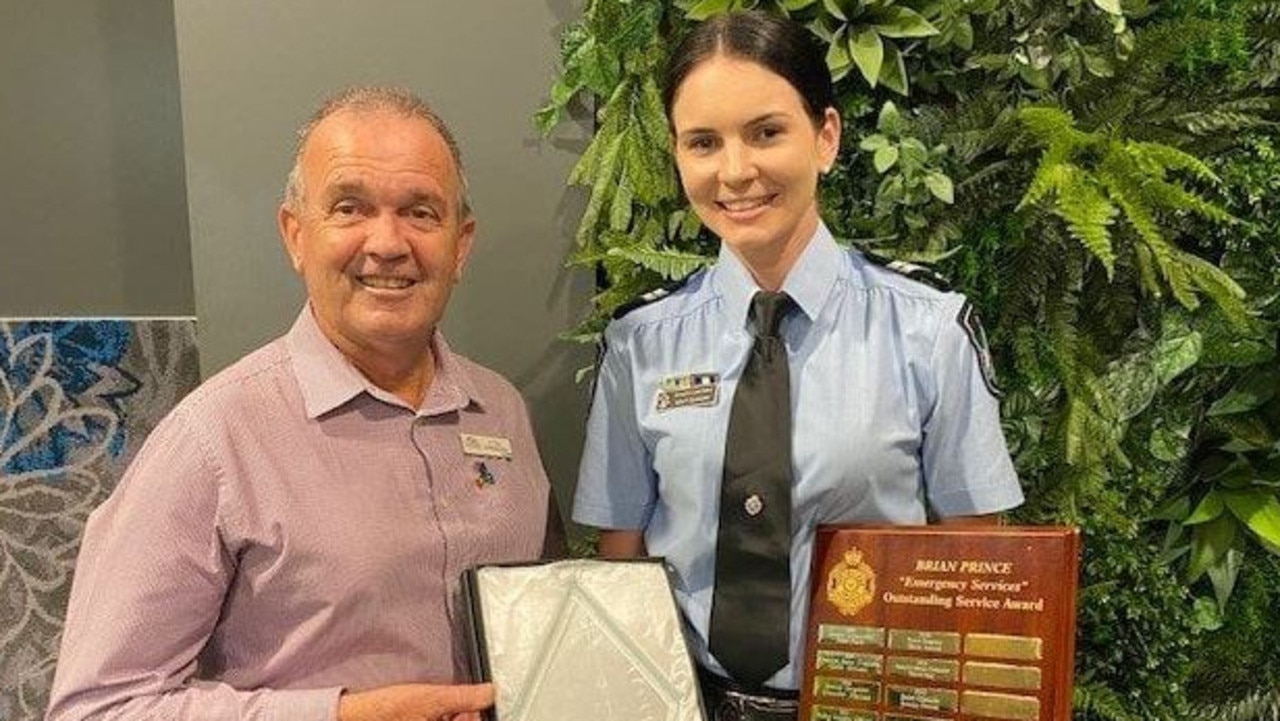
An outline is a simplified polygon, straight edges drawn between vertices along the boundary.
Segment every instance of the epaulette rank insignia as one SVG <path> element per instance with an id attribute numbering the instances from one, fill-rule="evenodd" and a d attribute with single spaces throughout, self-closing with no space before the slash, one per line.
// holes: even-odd
<path id="1" fill-rule="evenodd" d="M 637 309 L 661 300 L 667 297 L 685 285 L 691 275 L 664 284 L 645 293 L 630 301 L 621 305 L 614 310 L 611 319 L 616 320 Z"/>
<path id="2" fill-rule="evenodd" d="M 951 283 L 946 277 L 929 267 L 903 260 L 889 258 L 866 250 L 862 250 L 863 255 L 868 261 L 904 276 L 912 280 L 926 284 L 939 290 L 948 291 L 952 290 Z"/>

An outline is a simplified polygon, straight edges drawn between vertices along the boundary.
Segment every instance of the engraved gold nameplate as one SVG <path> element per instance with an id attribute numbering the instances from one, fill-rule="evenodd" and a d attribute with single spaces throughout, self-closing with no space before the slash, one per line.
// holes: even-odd
<path id="1" fill-rule="evenodd" d="M 862 715 L 882 721 L 1071 721 L 1079 535 L 1077 529 L 1057 527 L 967 526 L 882 527 L 820 526 L 815 537 L 811 574 L 810 601 L 798 721 L 861 721 Z"/>
<path id="2" fill-rule="evenodd" d="M 877 715 L 873 712 L 847 708 L 818 705 L 814 707 L 809 717 L 809 721 L 879 721 Z"/>
<path id="3" fill-rule="evenodd" d="M 1042 687 L 1042 671 L 1036 666 L 1020 666 L 972 661 L 964 665 L 964 683 L 971 685 L 1018 689 L 1037 690 Z"/>
<path id="4" fill-rule="evenodd" d="M 952 660 L 897 656 L 889 658 L 888 675 L 928 681 L 955 682 L 959 676 L 959 662 Z"/>
<path id="5" fill-rule="evenodd" d="M 830 649 L 820 649 L 817 654 L 816 665 L 817 670 L 826 670 L 881 675 L 883 668 L 883 659 L 882 655 Z"/>
<path id="6" fill-rule="evenodd" d="M 856 646 L 864 646 L 880 648 L 884 646 L 885 632 L 883 628 L 829 624 L 820 624 L 818 628 L 819 642 L 826 644 L 838 644 Z"/>
<path id="7" fill-rule="evenodd" d="M 937 654 L 959 654 L 961 647 L 960 634 L 952 632 L 930 632 L 914 630 L 892 629 L 889 632 L 889 648 L 893 650 L 910 651 Z"/>
<path id="8" fill-rule="evenodd" d="M 813 687 L 815 696 L 832 699 L 838 699 L 858 703 L 870 704 L 878 701 L 880 688 L 878 683 L 860 681 L 848 678 L 829 676 L 817 676 L 814 680 Z"/>
<path id="9" fill-rule="evenodd" d="M 939 688 L 898 686 L 889 686 L 887 693 L 887 699 L 889 707 L 912 710 L 937 711 L 955 711 L 957 707 L 957 692 L 952 690 Z"/>
<path id="10" fill-rule="evenodd" d="M 1043 640 L 1039 638 L 995 634 L 971 633 L 965 639 L 964 651 L 968 655 L 1004 659 L 1033 661 L 1043 659 Z"/>
<path id="11" fill-rule="evenodd" d="M 962 696 L 961 711 L 966 714 L 985 718 L 1009 721 L 1037 721 L 1040 717 L 1040 701 L 1034 697 L 974 691 L 965 691 Z"/>

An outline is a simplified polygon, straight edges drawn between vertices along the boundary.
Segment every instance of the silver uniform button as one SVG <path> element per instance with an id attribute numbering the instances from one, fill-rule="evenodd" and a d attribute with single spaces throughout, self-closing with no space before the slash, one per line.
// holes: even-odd
<path id="1" fill-rule="evenodd" d="M 744 509 L 749 516 L 756 516 L 764 509 L 764 503 L 758 494 L 753 494 L 744 501 Z"/>

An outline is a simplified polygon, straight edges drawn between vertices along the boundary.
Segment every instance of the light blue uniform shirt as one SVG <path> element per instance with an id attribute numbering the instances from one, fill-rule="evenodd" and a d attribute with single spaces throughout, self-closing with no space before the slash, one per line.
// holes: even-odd
<path id="1" fill-rule="evenodd" d="M 1023 497 L 999 426 L 998 403 L 984 382 L 977 352 L 959 319 L 965 300 L 960 294 L 943 292 L 867 261 L 859 252 L 841 249 L 821 225 L 782 285 L 800 307 L 785 318 L 781 330 L 788 349 L 793 425 L 793 516 L 790 663 L 766 683 L 776 688 L 796 689 L 801 672 L 814 531 L 817 524 L 861 522 L 924 524 L 929 510 L 940 517 L 998 512 L 1019 505 Z M 609 324 L 590 415 L 573 516 L 580 523 L 608 529 L 642 529 L 649 554 L 666 557 L 677 573 L 676 596 L 689 624 L 695 656 L 711 670 L 725 673 L 708 651 L 707 634 L 711 609 L 724 448 L 732 397 L 753 343 L 747 310 L 758 287 L 740 261 L 723 245 L 715 267 L 697 274 L 670 296 L 635 310 Z M 674 404 L 661 388 L 713 382 L 719 387 L 712 401 L 705 392 Z"/>

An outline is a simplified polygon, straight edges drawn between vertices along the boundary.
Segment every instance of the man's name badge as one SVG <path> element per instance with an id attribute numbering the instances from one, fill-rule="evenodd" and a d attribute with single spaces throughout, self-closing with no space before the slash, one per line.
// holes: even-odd
<path id="1" fill-rule="evenodd" d="M 718 400 L 719 378 L 718 373 L 693 373 L 664 378 L 659 387 L 655 403 L 655 410 L 662 411 L 685 407 L 707 407 L 714 406 Z"/>
<path id="2" fill-rule="evenodd" d="M 464 455 L 492 458 L 508 459 L 512 457 L 512 444 L 508 438 L 461 433 L 460 437 Z"/>

